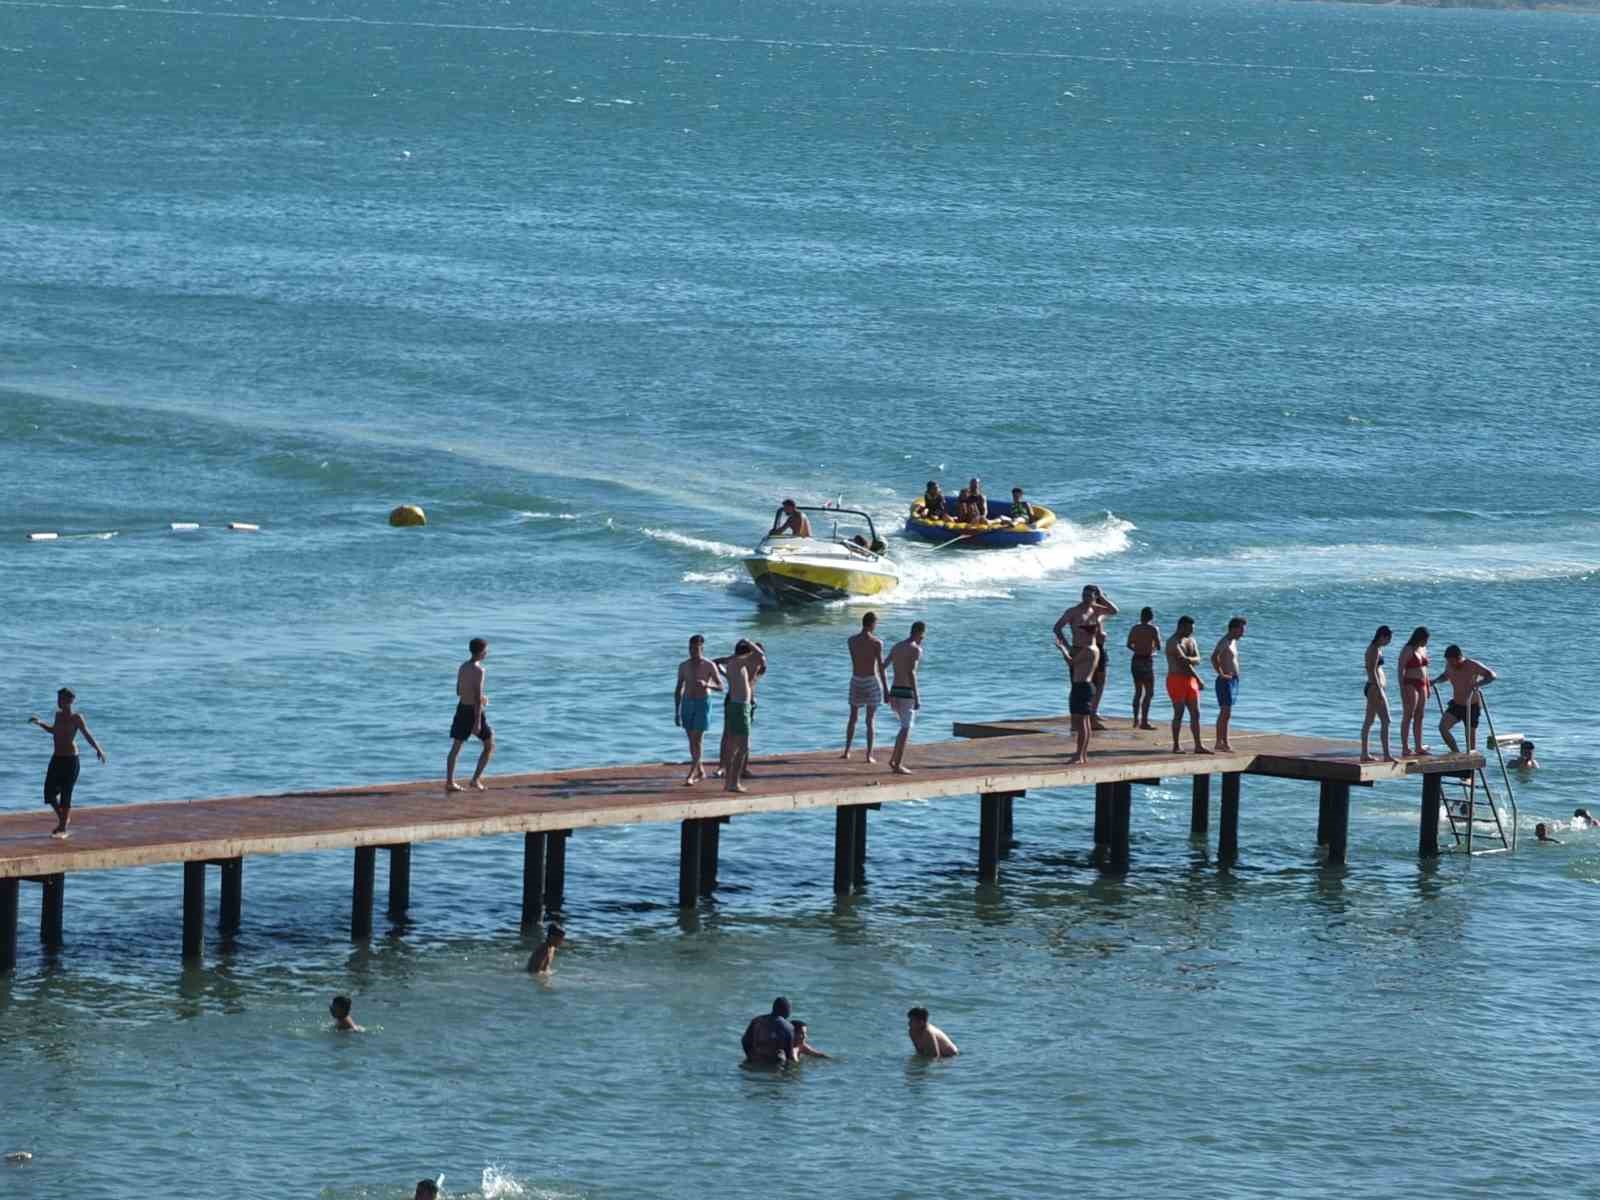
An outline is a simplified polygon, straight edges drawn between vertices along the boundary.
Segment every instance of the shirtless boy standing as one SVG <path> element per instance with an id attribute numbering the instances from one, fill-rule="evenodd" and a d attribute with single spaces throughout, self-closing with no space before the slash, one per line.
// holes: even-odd
<path id="1" fill-rule="evenodd" d="M 686 731 L 691 760 L 690 770 L 684 782 L 687 787 L 705 779 L 703 765 L 703 737 L 709 726 L 710 692 L 723 690 L 720 672 L 714 664 L 703 656 L 704 636 L 697 633 L 689 639 L 689 657 L 680 664 L 674 693 L 675 723 Z"/>
<path id="2" fill-rule="evenodd" d="M 904 765 L 904 757 L 917 712 L 920 708 L 919 669 L 925 632 L 925 622 L 919 620 L 913 623 L 908 637 L 894 646 L 888 655 L 888 664 L 894 674 L 893 684 L 890 690 L 889 703 L 899 719 L 900 727 L 889 764 L 891 772 L 898 774 L 911 774 L 910 769 Z"/>
<path id="3" fill-rule="evenodd" d="M 939 1028 L 931 1023 L 928 1010 L 922 1007 L 914 1007 L 908 1011 L 908 1031 L 911 1042 L 919 1056 L 938 1059 L 958 1056 L 959 1051 L 952 1039 Z"/>
<path id="4" fill-rule="evenodd" d="M 1132 653 L 1131 667 L 1134 687 L 1133 712 L 1133 724 L 1136 729 L 1153 730 L 1149 715 L 1154 693 L 1154 658 L 1162 647 L 1162 636 L 1154 621 L 1154 610 L 1147 606 L 1141 610 L 1139 623 L 1129 631 L 1126 646 Z"/>
<path id="5" fill-rule="evenodd" d="M 876 614 L 869 612 L 863 615 L 861 631 L 847 640 L 852 666 L 852 675 L 849 687 L 849 710 L 844 751 L 841 757 L 848 760 L 860 709 L 866 709 L 865 723 L 866 735 L 865 762 L 874 764 L 875 709 L 882 704 L 887 691 L 882 641 L 875 636 Z"/>
<path id="6" fill-rule="evenodd" d="M 1090 639 L 1070 650 L 1058 640 L 1055 645 L 1067 663 L 1070 681 L 1069 706 L 1072 727 L 1076 736 L 1076 750 L 1072 762 L 1079 765 L 1087 765 L 1092 725 L 1092 708 L 1095 690 L 1094 678 L 1101 650 Z"/>
<path id="7" fill-rule="evenodd" d="M 472 638 L 469 643 L 470 658 L 458 668 L 457 691 L 458 701 L 451 729 L 452 746 L 447 757 L 446 792 L 456 792 L 464 790 L 454 779 L 457 758 L 464 743 L 470 737 L 477 736 L 482 744 L 482 750 L 471 780 L 471 787 L 483 791 L 482 775 L 494 752 L 494 736 L 484 714 L 487 703 L 484 662 L 489 644 L 482 638 Z"/>
<path id="8" fill-rule="evenodd" d="M 1237 697 L 1240 679 L 1238 642 L 1245 634 L 1247 621 L 1242 617 L 1236 616 L 1230 619 L 1226 633 L 1213 650 L 1210 660 L 1216 675 L 1216 698 L 1219 709 L 1214 740 L 1214 749 L 1230 752 L 1229 731 L 1232 709 Z"/>
<path id="9" fill-rule="evenodd" d="M 67 838 L 73 791 L 79 776 L 80 766 L 76 737 L 80 731 L 94 750 L 101 764 L 107 763 L 106 755 L 91 733 L 82 715 L 73 710 L 75 695 L 69 688 L 60 688 L 57 693 L 58 707 L 53 724 L 44 724 L 37 715 L 30 716 L 29 722 L 52 735 L 54 744 L 53 753 L 47 769 L 44 784 L 44 801 L 55 812 L 58 824 L 51 834 L 57 838 Z"/>
<path id="10" fill-rule="evenodd" d="M 1476 728 L 1481 712 L 1477 691 L 1498 679 L 1496 673 L 1481 663 L 1466 657 L 1458 645 L 1451 645 L 1445 650 L 1446 669 L 1434 682 L 1435 686 L 1448 681 L 1452 688 L 1452 698 L 1439 725 L 1441 735 L 1453 753 L 1460 753 L 1460 748 L 1450 731 L 1458 722 L 1466 721 L 1468 725 L 1468 751 L 1475 749 Z"/>
<path id="11" fill-rule="evenodd" d="M 1120 609 L 1104 595 L 1097 585 L 1084 586 L 1080 603 L 1066 610 L 1055 624 L 1053 632 L 1057 640 L 1061 642 L 1063 628 L 1071 628 L 1071 644 L 1074 649 L 1085 640 L 1093 641 L 1100 652 L 1094 680 L 1095 692 L 1091 716 L 1092 727 L 1097 731 L 1108 728 L 1099 717 L 1099 707 L 1106 683 L 1106 635 L 1104 625 L 1105 620 L 1120 613 Z"/>
<path id="12" fill-rule="evenodd" d="M 742 639 L 735 645 L 735 655 L 718 661 L 718 666 L 725 672 L 728 684 L 724 729 L 725 752 L 723 764 L 725 791 L 745 793 L 742 781 L 749 756 L 754 680 L 766 668 L 766 658 L 760 645 Z"/>
<path id="13" fill-rule="evenodd" d="M 1178 619 L 1176 631 L 1165 643 L 1165 652 L 1167 664 L 1166 689 L 1174 709 L 1171 727 L 1173 753 L 1181 753 L 1179 742 L 1185 709 L 1189 712 L 1195 754 L 1212 754 L 1202 745 L 1200 729 L 1199 698 L 1204 685 L 1198 671 L 1201 658 L 1193 635 L 1194 619 L 1186 614 Z"/>

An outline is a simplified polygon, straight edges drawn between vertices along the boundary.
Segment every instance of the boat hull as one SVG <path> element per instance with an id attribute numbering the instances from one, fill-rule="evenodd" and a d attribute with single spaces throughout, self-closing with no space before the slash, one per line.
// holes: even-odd
<path id="1" fill-rule="evenodd" d="M 857 570 L 842 566 L 777 560 L 756 556 L 745 560 L 745 565 L 755 584 L 766 598 L 781 606 L 799 605 L 844 599 L 853 596 L 873 596 L 889 590 L 898 584 L 897 578 L 876 572 Z"/>

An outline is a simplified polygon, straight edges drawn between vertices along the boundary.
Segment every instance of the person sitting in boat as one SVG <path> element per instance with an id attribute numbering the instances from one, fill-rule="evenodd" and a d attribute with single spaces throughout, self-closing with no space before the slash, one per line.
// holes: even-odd
<path id="1" fill-rule="evenodd" d="M 1012 497 L 1010 511 L 1010 517 L 1013 523 L 1023 523 L 1030 522 L 1033 518 L 1033 510 L 1031 505 L 1024 497 L 1024 493 L 1022 487 L 1014 487 L 1011 492 Z"/>
<path id="2" fill-rule="evenodd" d="M 974 523 L 985 523 L 988 519 L 988 501 L 981 489 L 981 481 L 976 477 L 972 477 L 969 482 L 967 492 L 974 506 Z"/>
<path id="3" fill-rule="evenodd" d="M 799 511 L 794 500 L 786 497 L 782 502 L 782 510 L 767 537 L 781 535 L 808 538 L 813 536 L 811 527 L 805 514 Z"/>
<path id="4" fill-rule="evenodd" d="M 962 524 L 972 524 L 975 519 L 975 509 L 969 492 L 964 487 L 959 494 L 955 510 L 955 520 Z"/>
<path id="5" fill-rule="evenodd" d="M 937 481 L 929 480 L 922 500 L 925 516 L 929 519 L 943 519 L 947 514 L 947 508 L 946 499 Z"/>

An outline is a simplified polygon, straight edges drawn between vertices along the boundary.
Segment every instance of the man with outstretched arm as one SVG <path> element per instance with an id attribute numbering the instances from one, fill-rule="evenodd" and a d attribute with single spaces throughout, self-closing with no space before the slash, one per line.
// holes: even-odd
<path id="1" fill-rule="evenodd" d="M 1195 621 L 1190 615 L 1179 617 L 1175 633 L 1166 641 L 1165 650 L 1167 665 L 1166 688 L 1174 710 L 1171 728 L 1173 754 L 1181 753 L 1180 738 L 1185 709 L 1189 714 L 1195 754 L 1209 755 L 1213 752 L 1203 746 L 1200 729 L 1199 698 L 1204 685 L 1198 670 L 1201 660 L 1198 646 L 1193 636 Z"/>
<path id="2" fill-rule="evenodd" d="M 874 763 L 875 718 L 876 708 L 883 703 L 887 689 L 882 640 L 875 635 L 877 619 L 875 612 L 863 614 L 861 631 L 847 639 L 852 666 L 852 675 L 848 693 L 849 711 L 844 750 L 841 758 L 848 760 L 856 728 L 858 714 L 864 707 L 866 737 L 865 762 Z"/>
<path id="3" fill-rule="evenodd" d="M 446 792 L 458 792 L 464 790 L 454 779 L 458 756 L 465 741 L 474 735 L 480 740 L 482 750 L 470 782 L 472 788 L 479 791 L 486 790 L 481 778 L 495 750 L 493 731 L 486 719 L 485 711 L 487 703 L 485 669 L 483 663 L 489 646 L 485 639 L 477 637 L 469 641 L 469 659 L 458 668 L 457 691 L 458 701 L 451 729 L 452 746 L 447 757 Z"/>
<path id="4" fill-rule="evenodd" d="M 52 724 L 46 724 L 36 715 L 30 716 L 29 723 L 52 735 L 54 746 L 44 783 L 44 801 L 56 814 L 57 824 L 52 833 L 53 837 L 64 839 L 70 836 L 68 829 L 73 792 L 79 776 L 80 766 L 76 737 L 80 732 L 93 748 L 101 764 L 106 764 L 107 756 L 90 731 L 82 715 L 74 710 L 75 693 L 64 686 L 57 693 L 58 708 Z"/>
<path id="5" fill-rule="evenodd" d="M 1074 648 L 1085 640 L 1093 641 L 1100 652 L 1094 682 L 1095 694 L 1091 716 L 1092 729 L 1105 730 L 1106 726 L 1099 716 L 1099 707 L 1106 685 L 1106 635 L 1104 625 L 1105 620 L 1121 611 L 1095 584 L 1084 586 L 1080 603 L 1066 610 L 1054 625 L 1053 633 L 1058 642 L 1063 641 L 1063 629 L 1071 629 L 1070 645 Z"/>
<path id="6" fill-rule="evenodd" d="M 920 620 L 913 623 L 908 637 L 894 646 L 888 657 L 888 665 L 893 671 L 893 684 L 890 690 L 889 703 L 899 719 L 900 727 L 889 764 L 890 771 L 896 774 L 910 774 L 911 770 L 903 764 L 908 742 L 920 705 L 919 670 L 926 625 Z"/>
<path id="7" fill-rule="evenodd" d="M 1481 713 L 1478 691 L 1498 679 L 1496 673 L 1480 662 L 1466 657 L 1459 646 L 1452 644 L 1445 651 L 1446 669 L 1434 682 L 1434 687 L 1448 681 L 1452 689 L 1452 698 L 1439 725 L 1440 734 L 1453 753 L 1460 753 L 1460 747 L 1450 732 L 1456 724 L 1465 721 L 1468 727 L 1467 748 L 1469 752 L 1475 749 L 1476 729 Z"/>
<path id="8" fill-rule="evenodd" d="M 689 639 L 689 657 L 680 663 L 674 693 L 675 723 L 685 730 L 691 759 L 690 768 L 684 782 L 687 787 L 705 779 L 703 764 L 703 740 L 709 724 L 710 692 L 723 690 L 722 678 L 717 666 L 703 656 L 704 635 L 696 633 Z"/>

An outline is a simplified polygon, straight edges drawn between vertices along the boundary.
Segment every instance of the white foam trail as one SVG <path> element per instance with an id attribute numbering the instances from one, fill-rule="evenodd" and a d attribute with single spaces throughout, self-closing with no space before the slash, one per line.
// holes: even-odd
<path id="1" fill-rule="evenodd" d="M 520 524 L 536 520 L 550 520 L 571 521 L 579 519 L 579 514 L 561 512 L 557 513 L 553 512 L 520 510 L 513 515 Z"/>
<path id="2" fill-rule="evenodd" d="M 1435 546 L 1376 543 L 1344 543 L 1328 545 L 1301 545 L 1244 548 L 1225 556 L 1185 558 L 1175 563 L 1187 575 L 1220 575 L 1246 586 L 1273 587 L 1290 580 L 1301 587 L 1353 582 L 1383 584 L 1471 581 L 1497 583 L 1533 581 L 1581 576 L 1600 571 L 1600 549 L 1568 545 L 1502 544 Z M 1146 569 L 1159 572 L 1163 564 L 1158 559 Z"/>
<path id="3" fill-rule="evenodd" d="M 710 572 L 687 572 L 682 575 L 681 581 L 685 583 L 727 586 L 739 582 L 742 577 L 739 573 L 732 570 Z"/>
<path id="4" fill-rule="evenodd" d="M 1058 520 L 1049 539 L 1038 545 L 1002 549 L 972 550 L 955 547 L 937 550 L 899 539 L 889 552 L 901 571 L 901 586 L 884 598 L 886 603 L 940 599 L 1009 597 L 1011 585 L 1042 580 L 1068 571 L 1084 560 L 1122 553 L 1130 547 L 1134 523 L 1109 513 L 1102 521 L 1085 526 Z"/>
<path id="5" fill-rule="evenodd" d="M 674 531 L 645 527 L 640 532 L 653 539 L 688 549 L 700 551 L 722 558 L 732 558 L 743 557 L 751 552 L 746 549 L 730 544 L 683 534 Z"/>

